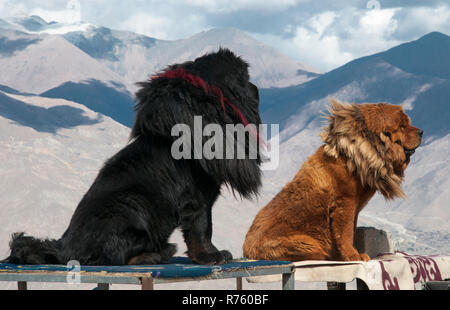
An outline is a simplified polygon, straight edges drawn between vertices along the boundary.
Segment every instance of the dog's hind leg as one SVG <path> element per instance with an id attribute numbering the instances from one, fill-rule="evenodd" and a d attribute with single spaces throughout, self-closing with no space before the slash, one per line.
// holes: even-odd
<path id="1" fill-rule="evenodd" d="M 143 253 L 128 260 L 128 265 L 147 265 L 166 264 L 170 263 L 171 257 L 175 254 L 177 249 L 176 245 L 168 243 L 159 253 Z"/>
<path id="2" fill-rule="evenodd" d="M 319 260 L 326 260 L 330 258 L 328 252 L 318 240 L 306 235 L 297 234 L 297 235 L 278 237 L 272 239 L 264 238 L 258 241 L 252 242 L 249 239 L 244 246 L 244 256 L 251 259 L 274 260 L 283 261 L 281 260 L 290 261 Z"/>
<path id="3" fill-rule="evenodd" d="M 158 253 L 144 253 L 139 255 L 132 258 L 128 261 L 128 265 L 153 265 L 160 264 L 161 262 L 161 255 Z"/>

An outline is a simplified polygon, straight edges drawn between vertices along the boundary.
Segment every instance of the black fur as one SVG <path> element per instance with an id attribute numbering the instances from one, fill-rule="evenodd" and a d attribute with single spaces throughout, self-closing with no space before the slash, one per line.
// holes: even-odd
<path id="1" fill-rule="evenodd" d="M 137 93 L 136 119 L 129 144 L 117 154 L 107 161 L 89 190 L 79 204 L 66 231 L 59 240 L 41 240 L 15 233 L 10 244 L 11 254 L 4 262 L 20 264 L 65 264 L 71 260 L 77 260 L 83 265 L 110 265 L 167 263 L 176 250 L 174 245 L 168 244 L 168 240 L 175 228 L 181 227 L 188 250 L 187 255 L 196 262 L 202 264 L 217 264 L 233 259 L 229 251 L 219 251 L 211 242 L 212 230 L 211 209 L 221 190 L 221 186 L 226 184 L 242 196 L 248 198 L 257 193 L 260 183 L 260 156 L 256 159 L 205 160 L 175 160 L 171 154 L 171 146 L 176 137 L 171 136 L 172 126 L 182 123 L 193 126 L 194 115 L 203 116 L 203 126 L 213 122 L 222 125 L 240 123 L 238 115 L 228 106 L 223 110 L 219 99 L 182 79 L 157 78 L 138 84 L 142 87 Z M 257 88 L 249 82 L 248 65 L 229 50 L 221 49 L 216 53 L 205 55 L 192 62 L 171 66 L 167 70 L 182 67 L 188 72 L 200 77 L 209 84 L 219 87 L 227 98 L 240 109 L 250 123 L 257 125 L 261 123 L 258 111 L 259 100 Z"/>

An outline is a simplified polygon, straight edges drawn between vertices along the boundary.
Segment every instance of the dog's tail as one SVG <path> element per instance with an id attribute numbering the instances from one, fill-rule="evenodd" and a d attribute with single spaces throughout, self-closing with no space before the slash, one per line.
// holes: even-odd
<path id="1" fill-rule="evenodd" d="M 1 263 L 20 264 L 36 265 L 53 264 L 59 264 L 61 263 L 57 256 L 60 249 L 60 240 L 40 239 L 28 236 L 23 233 L 14 233 L 10 245 L 11 252 L 9 257 L 1 261 Z"/>

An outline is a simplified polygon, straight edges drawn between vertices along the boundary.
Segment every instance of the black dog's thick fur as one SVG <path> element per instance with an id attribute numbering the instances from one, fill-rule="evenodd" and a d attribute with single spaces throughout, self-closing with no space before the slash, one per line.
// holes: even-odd
<path id="1" fill-rule="evenodd" d="M 228 107 L 223 110 L 220 99 L 183 79 L 162 77 L 139 83 L 141 88 L 137 93 L 136 119 L 129 144 L 117 154 L 107 161 L 89 190 L 78 205 L 68 228 L 59 240 L 42 240 L 26 236 L 22 233 L 14 234 L 10 244 L 11 254 L 4 262 L 19 264 L 65 264 L 71 260 L 77 260 L 83 265 L 111 265 L 167 263 L 176 251 L 176 246 L 167 242 L 175 228 L 181 227 L 188 251 L 188 256 L 199 264 L 218 264 L 233 258 L 228 251 L 219 251 L 211 242 L 212 230 L 211 209 L 225 183 L 242 196 L 247 198 L 257 193 L 260 183 L 260 159 L 233 159 L 223 160 L 189 159 L 175 160 L 171 153 L 172 144 L 178 138 L 171 135 L 172 127 L 176 124 L 188 124 L 192 129 L 194 116 L 203 116 L 203 126 L 213 123 L 223 125 L 240 123 L 238 115 Z M 260 125 L 258 109 L 259 101 L 257 88 L 249 82 L 248 65 L 229 50 L 221 49 L 216 53 L 205 55 L 192 62 L 171 66 L 167 71 L 182 67 L 189 73 L 199 77 L 209 84 L 220 88 L 225 96 L 239 109 L 251 124 Z"/>

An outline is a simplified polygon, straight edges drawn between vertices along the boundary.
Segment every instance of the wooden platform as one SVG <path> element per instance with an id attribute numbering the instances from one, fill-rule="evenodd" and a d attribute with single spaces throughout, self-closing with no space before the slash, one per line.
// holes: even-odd
<path id="1" fill-rule="evenodd" d="M 347 283 L 357 280 L 357 290 L 415 290 L 417 285 L 418 287 L 430 282 L 444 282 L 450 280 L 450 256 L 434 255 L 427 256 L 423 255 L 411 255 L 401 252 L 382 254 L 367 262 L 357 261 L 308 261 L 294 262 L 296 269 L 295 280 L 302 282 L 327 282 L 329 290 L 342 290 L 346 288 Z M 259 283 L 276 282 L 281 280 L 280 275 L 272 275 L 270 276 L 260 276 L 247 278 L 248 282 L 253 283 Z"/>
<path id="2" fill-rule="evenodd" d="M 242 278 L 255 276 L 272 275 L 280 275 L 282 279 L 282 290 L 295 290 L 295 265 L 290 262 L 236 260 L 230 263 L 218 266 L 209 266 L 197 265 L 187 258 L 174 258 L 170 264 L 166 265 L 142 266 L 80 266 L 74 269 L 72 266 L 50 265 L 39 266 L 0 264 L 0 281 L 18 282 L 18 290 L 26 290 L 28 282 L 86 283 L 96 283 L 99 290 L 108 290 L 111 284 L 127 284 L 140 285 L 143 290 L 153 290 L 156 284 L 166 283 L 236 278 L 236 289 L 242 289 Z"/>

